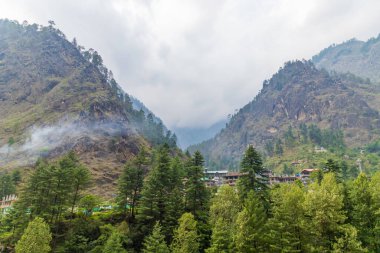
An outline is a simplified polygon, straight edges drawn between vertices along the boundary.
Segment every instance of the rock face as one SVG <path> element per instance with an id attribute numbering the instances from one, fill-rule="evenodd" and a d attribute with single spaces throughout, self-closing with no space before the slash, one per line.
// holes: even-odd
<path id="1" fill-rule="evenodd" d="M 376 38 L 372 38 L 365 42 L 354 39 L 348 41 L 337 45 L 333 45 L 323 50 L 317 55 L 312 58 L 313 63 L 319 68 L 325 68 L 326 70 L 344 73 L 349 72 L 358 76 L 371 79 L 372 82 L 380 82 L 380 35 Z"/>
<path id="2" fill-rule="evenodd" d="M 125 163 L 143 147 L 149 148 L 165 138 L 164 126 L 151 121 L 142 112 L 133 109 L 129 96 L 121 90 L 108 70 L 104 67 L 100 56 L 94 50 L 84 51 L 74 43 L 70 43 L 61 32 L 53 27 L 44 27 L 36 25 L 21 25 L 13 21 L 0 20 L 0 168 L 11 168 L 30 165 L 40 156 L 55 158 L 72 149 L 76 151 L 80 158 L 92 171 L 98 184 L 97 190 L 102 194 L 111 194 L 115 179 Z M 158 133 L 150 138 L 145 135 L 144 131 Z"/>
<path id="3" fill-rule="evenodd" d="M 289 126 L 298 127 L 301 123 L 314 124 L 324 129 L 339 129 L 344 132 L 346 143 L 350 146 L 358 146 L 366 143 L 378 135 L 377 130 L 380 126 L 380 117 L 378 111 L 370 106 L 362 94 L 354 89 L 351 83 L 337 76 L 331 76 L 325 71 L 319 70 L 309 61 L 287 62 L 269 81 L 265 81 L 261 91 L 254 100 L 242 108 L 231 120 L 227 125 L 215 138 L 190 148 L 191 151 L 198 149 L 205 154 L 207 162 L 211 166 L 218 160 L 222 161 L 219 165 L 223 166 L 223 161 L 229 161 L 230 167 L 236 165 L 247 146 L 251 144 L 262 150 L 265 144 L 275 138 L 280 138 Z M 363 90 L 367 88 L 362 85 Z"/>

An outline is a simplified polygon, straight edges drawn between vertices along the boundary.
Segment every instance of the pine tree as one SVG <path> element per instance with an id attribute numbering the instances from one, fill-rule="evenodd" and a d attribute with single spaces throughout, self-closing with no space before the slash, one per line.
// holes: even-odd
<path id="1" fill-rule="evenodd" d="M 368 248 L 378 253 L 380 250 L 380 241 L 377 239 L 380 238 L 380 190 L 379 192 L 380 186 L 380 172 L 378 171 L 372 176 L 371 181 L 369 184 L 370 191 L 371 193 L 372 205 L 371 209 L 373 210 L 372 212 L 374 215 L 373 219 L 374 217 L 375 226 L 373 230 L 371 238 L 373 239 L 369 242 L 369 244 Z"/>
<path id="2" fill-rule="evenodd" d="M 91 180 L 91 176 L 90 172 L 87 167 L 84 166 L 77 163 L 73 170 L 72 178 L 73 182 L 72 205 L 71 211 L 73 215 L 74 211 L 74 207 L 76 206 L 78 200 L 81 196 L 81 192 L 87 188 L 90 184 Z"/>
<path id="3" fill-rule="evenodd" d="M 239 192 L 242 200 L 245 199 L 249 192 L 252 190 L 258 193 L 260 192 L 262 196 L 266 196 L 268 187 L 268 176 L 265 169 L 264 169 L 261 157 L 257 151 L 251 146 L 249 146 L 245 153 L 240 166 L 241 167 L 240 171 L 242 174 L 238 182 Z"/>
<path id="4" fill-rule="evenodd" d="M 258 197 L 256 193 L 252 189 L 248 194 L 245 200 L 243 209 L 238 215 L 236 223 L 237 230 L 234 238 L 234 242 L 236 246 L 237 252 L 245 253 L 256 252 L 268 252 L 266 245 L 264 236 L 265 234 L 265 226 L 267 218 L 266 212 L 261 200 Z"/>
<path id="5" fill-rule="evenodd" d="M 324 169 L 326 173 L 327 173 L 331 172 L 336 174 L 336 176 L 340 176 L 341 169 L 340 168 L 339 164 L 333 160 L 332 159 L 328 159 L 325 165 L 325 168 Z"/>
<path id="6" fill-rule="evenodd" d="M 165 212 L 166 214 L 163 221 L 165 225 L 163 229 L 166 236 L 167 241 L 171 242 L 173 230 L 177 227 L 178 220 L 183 213 L 184 207 L 184 197 L 182 178 L 183 180 L 183 166 L 181 162 L 178 157 L 172 160 L 170 168 L 168 172 L 168 186 L 167 184 L 168 189 L 167 204 L 165 208 Z"/>
<path id="7" fill-rule="evenodd" d="M 356 227 L 358 231 L 358 235 L 359 239 L 363 242 L 365 246 L 369 245 L 374 239 L 372 236 L 374 228 L 376 224 L 375 216 L 373 208 L 373 203 L 371 193 L 369 186 L 370 181 L 367 176 L 362 172 L 355 180 L 352 184 L 349 190 L 349 199 L 352 207 L 352 211 L 350 215 L 352 225 Z"/>
<path id="8" fill-rule="evenodd" d="M 42 218 L 38 217 L 31 221 L 28 225 L 23 234 L 21 238 L 17 243 L 15 247 L 16 253 L 34 253 L 38 252 L 41 253 L 45 253 L 50 252 L 51 249 L 50 244 L 52 237 L 49 226 L 45 222 Z"/>
<path id="9" fill-rule="evenodd" d="M 141 150 L 138 156 L 130 163 L 126 165 L 119 179 L 118 184 L 118 194 L 117 198 L 119 206 L 122 207 L 124 212 L 126 212 L 128 206 L 130 211 L 129 215 L 133 220 L 135 216 L 135 212 L 142 188 L 143 187 L 144 167 L 143 167 L 146 163 L 146 154 L 144 150 Z"/>
<path id="10" fill-rule="evenodd" d="M 197 222 L 194 217 L 191 213 L 184 213 L 179 220 L 179 224 L 178 228 L 174 231 L 174 238 L 171 247 L 172 253 L 199 253 L 199 244 L 197 230 Z"/>
<path id="11" fill-rule="evenodd" d="M 304 190 L 296 184 L 282 184 L 278 187 L 273 189 L 272 192 L 271 199 L 273 203 L 272 212 L 273 217 L 268 222 L 268 228 L 270 231 L 268 234 L 271 250 L 277 252 L 305 252 L 306 235 L 308 233 L 303 225 L 305 222 L 305 213 L 303 205 L 304 198 Z"/>
<path id="12" fill-rule="evenodd" d="M 211 243 L 211 247 L 207 249 L 207 252 L 233 252 L 233 236 L 235 232 L 235 224 L 237 215 L 241 208 L 240 200 L 235 189 L 228 185 L 223 185 L 219 188 L 217 193 L 211 201 L 210 212 L 210 223 L 212 231 Z"/>
<path id="13" fill-rule="evenodd" d="M 170 199 L 170 184 L 168 174 L 170 170 L 171 163 L 168 146 L 165 145 L 158 150 L 154 168 L 150 171 L 144 184 L 141 195 L 142 195 L 140 205 L 139 212 L 137 216 L 138 223 L 140 226 L 140 230 L 143 235 L 149 234 L 153 228 L 154 225 L 157 221 L 163 224 L 166 216 Z M 163 227 L 163 231 L 168 231 L 164 225 Z M 169 234 L 164 236 L 167 237 L 172 236 Z"/>
<path id="14" fill-rule="evenodd" d="M 320 185 L 314 183 L 310 185 L 305 200 L 305 208 L 306 216 L 311 218 L 308 222 L 309 227 L 308 230 L 312 233 L 308 240 L 310 246 L 309 250 L 321 252 L 330 251 L 333 249 L 333 245 L 335 238 L 339 237 L 339 231 L 340 227 L 347 218 L 343 209 L 344 205 L 343 200 L 343 194 L 341 185 L 336 182 L 336 178 L 334 173 L 326 173 Z"/>
<path id="15" fill-rule="evenodd" d="M 185 198 L 186 211 L 190 212 L 197 218 L 202 215 L 202 213 L 206 211 L 208 207 L 209 195 L 208 191 L 205 185 L 203 180 L 204 176 L 204 171 L 203 164 L 204 166 L 204 161 L 203 157 L 199 151 L 196 151 L 193 156 L 191 160 L 190 165 L 187 169 L 187 180 L 185 186 L 186 191 Z"/>
<path id="16" fill-rule="evenodd" d="M 346 224 L 341 226 L 340 230 L 342 234 L 333 245 L 333 249 L 332 252 L 335 253 L 355 253 L 368 252 L 367 249 L 363 248 L 361 244 L 360 240 L 357 239 L 357 231 L 355 227 L 349 224 Z"/>
<path id="17" fill-rule="evenodd" d="M 215 223 L 212 229 L 211 244 L 211 245 L 207 250 L 206 248 L 206 253 L 223 253 L 234 252 L 232 240 L 233 232 L 229 224 L 222 219 L 223 218 L 218 218 L 215 222 Z"/>
<path id="18" fill-rule="evenodd" d="M 200 247 L 202 250 L 208 247 L 211 231 L 208 222 L 208 216 L 209 202 L 210 194 L 203 181 L 204 175 L 204 166 L 203 168 L 204 161 L 203 157 L 199 151 L 196 151 L 190 161 L 188 161 L 186 170 L 187 174 L 187 179 L 185 185 L 185 210 L 193 214 L 197 223 L 198 234 L 199 236 Z"/>
<path id="19" fill-rule="evenodd" d="M 111 235 L 106 242 L 106 243 L 104 246 L 102 253 L 126 253 L 127 251 L 123 248 L 122 243 L 122 237 L 119 232 L 115 230 Z"/>
<path id="20" fill-rule="evenodd" d="M 142 251 L 144 253 L 168 253 L 170 252 L 168 246 L 166 245 L 165 238 L 161 231 L 161 227 L 158 221 L 155 225 L 151 234 L 145 238 L 144 244 L 144 247 Z"/>

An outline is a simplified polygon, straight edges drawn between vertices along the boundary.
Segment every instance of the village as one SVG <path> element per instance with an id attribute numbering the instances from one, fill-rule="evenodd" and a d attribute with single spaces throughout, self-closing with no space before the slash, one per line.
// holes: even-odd
<path id="1" fill-rule="evenodd" d="M 205 176 L 204 181 L 208 187 L 216 186 L 220 186 L 224 184 L 227 184 L 231 186 L 235 186 L 237 181 L 244 173 L 238 172 L 234 172 L 226 170 L 222 170 L 212 171 L 205 168 L 204 174 Z M 271 170 L 267 170 L 266 175 L 268 178 L 268 185 L 272 185 L 280 183 L 292 183 L 296 181 L 296 180 L 300 180 L 303 184 L 307 184 L 310 179 L 311 173 L 319 169 L 303 169 L 301 172 L 294 175 L 278 175 L 274 174 Z"/>

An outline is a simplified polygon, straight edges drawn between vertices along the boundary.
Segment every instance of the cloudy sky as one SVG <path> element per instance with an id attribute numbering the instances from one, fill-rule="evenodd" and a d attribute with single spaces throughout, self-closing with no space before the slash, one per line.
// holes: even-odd
<path id="1" fill-rule="evenodd" d="M 27 21 L 46 25 L 48 20 L 54 20 L 59 28 L 70 38 L 76 37 L 79 43 L 87 48 L 94 48 L 102 55 L 105 63 L 113 72 L 117 80 L 126 91 L 141 100 L 170 127 L 206 127 L 222 119 L 254 98 L 261 87 L 263 80 L 269 78 L 285 61 L 293 59 L 307 59 L 332 43 L 338 43 L 354 37 L 365 40 L 380 33 L 380 2 L 376 0 L 357 1 L 349 0 L 143 0 L 0 0 L 0 17 Z"/>

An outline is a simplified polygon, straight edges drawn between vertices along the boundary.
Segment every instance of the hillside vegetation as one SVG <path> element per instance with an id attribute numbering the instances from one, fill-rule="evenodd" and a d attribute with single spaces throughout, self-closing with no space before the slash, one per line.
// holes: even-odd
<path id="1" fill-rule="evenodd" d="M 137 154 L 142 147 L 148 148 L 165 143 L 176 146 L 176 137 L 166 130 L 162 122 L 156 122 L 152 114 L 145 114 L 143 110 L 134 110 L 129 95 L 123 92 L 113 77 L 112 73 L 103 64 L 101 56 L 93 49 L 86 50 L 77 44 L 76 40 L 69 42 L 61 31 L 55 28 L 52 21 L 48 27 L 19 23 L 0 19 L 0 167 L 11 169 L 18 167 L 32 165 L 39 156 L 54 158 L 74 149 L 80 158 L 91 170 L 96 177 L 96 182 L 103 194 L 111 194 L 115 185 L 114 181 L 122 165 Z"/>

